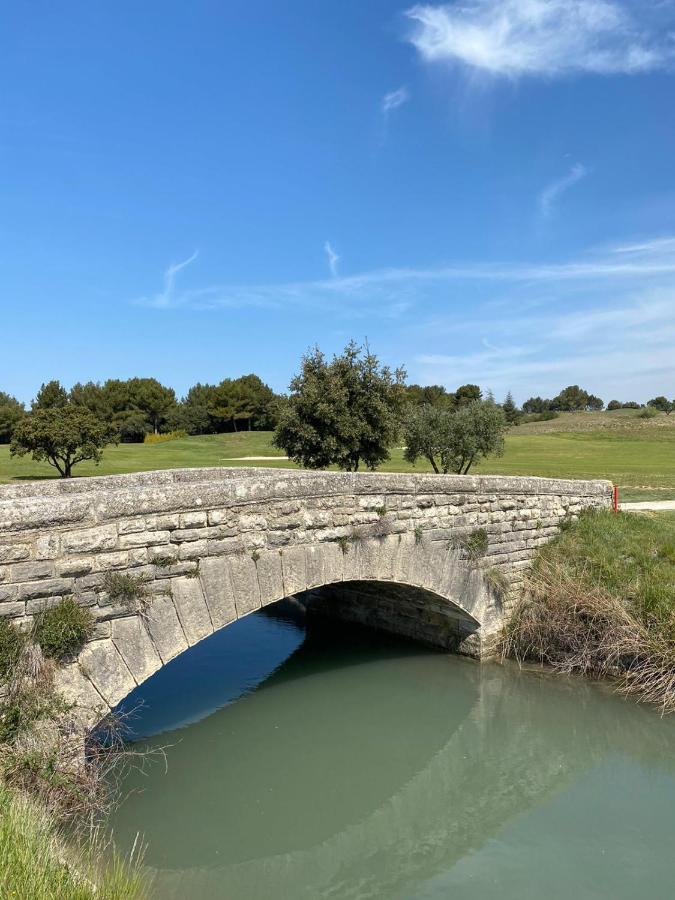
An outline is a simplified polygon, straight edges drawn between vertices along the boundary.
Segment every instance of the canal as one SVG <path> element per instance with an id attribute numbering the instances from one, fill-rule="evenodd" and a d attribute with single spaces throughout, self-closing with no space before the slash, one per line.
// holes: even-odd
<path id="1" fill-rule="evenodd" d="M 119 849 L 128 851 L 139 831 L 147 844 L 146 857 L 157 897 L 247 900 L 292 900 L 390 898 L 497 900 L 540 898 L 672 898 L 675 890 L 675 721 L 613 694 L 607 686 L 449 656 L 375 632 L 313 621 L 307 629 L 300 613 L 288 604 L 243 618 L 177 658 L 130 696 L 124 706 L 135 747 L 164 750 L 124 778 L 124 798 L 109 820 Z"/>

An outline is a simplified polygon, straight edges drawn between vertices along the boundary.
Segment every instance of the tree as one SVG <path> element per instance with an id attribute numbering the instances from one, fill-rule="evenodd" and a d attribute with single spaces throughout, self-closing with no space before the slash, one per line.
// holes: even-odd
<path id="1" fill-rule="evenodd" d="M 404 425 L 405 459 L 414 465 L 419 456 L 427 459 L 436 473 L 446 473 L 468 474 L 472 465 L 488 455 L 502 455 L 504 445 L 504 433 L 508 425 L 503 411 L 492 402 L 475 400 L 453 411 L 444 410 L 429 406 L 409 409 Z"/>
<path id="2" fill-rule="evenodd" d="M 570 385 L 562 390 L 551 402 L 551 408 L 555 410 L 566 411 L 579 411 L 591 409 L 602 409 L 603 403 L 601 399 L 589 393 L 577 385 Z"/>
<path id="3" fill-rule="evenodd" d="M 608 402 L 607 407 L 606 407 L 608 411 L 612 411 L 617 410 L 622 408 L 622 403 L 617 400 L 612 400 Z"/>
<path id="4" fill-rule="evenodd" d="M 517 407 L 510 391 L 509 390 L 502 405 L 502 409 L 507 422 L 512 425 L 517 423 L 521 416 L 520 410 Z"/>
<path id="5" fill-rule="evenodd" d="M 536 397 L 531 397 L 523 403 L 523 412 L 530 414 L 537 414 L 550 411 L 552 407 L 552 400 L 542 398 L 538 396 Z"/>
<path id="6" fill-rule="evenodd" d="M 421 405 L 427 404 L 447 408 L 453 408 L 455 404 L 455 396 L 440 385 L 434 385 L 422 386 L 417 384 L 407 385 L 404 389 L 405 399 L 408 404 Z"/>
<path id="7" fill-rule="evenodd" d="M 159 433 L 160 426 L 164 424 L 168 416 L 176 405 L 176 396 L 173 388 L 165 387 L 155 378 L 132 378 L 127 383 L 131 408 L 140 411 L 147 417 L 151 429 L 155 434 Z"/>
<path id="8" fill-rule="evenodd" d="M 668 415 L 675 409 L 675 401 L 670 401 L 664 396 L 658 396 L 646 402 L 647 406 L 665 413 Z"/>
<path id="9" fill-rule="evenodd" d="M 10 448 L 11 456 L 23 456 L 31 452 L 33 460 L 50 462 L 64 478 L 72 477 L 72 468 L 80 462 L 89 459 L 99 464 L 104 446 L 116 438 L 116 429 L 110 423 L 99 420 L 87 409 L 70 404 L 63 407 L 39 408 L 24 417 L 15 427 Z"/>
<path id="10" fill-rule="evenodd" d="M 476 401 L 480 401 L 482 398 L 482 392 L 479 386 L 474 384 L 466 384 L 461 386 L 456 390 L 454 395 L 456 404 L 459 406 L 467 404 Z"/>
<path id="11" fill-rule="evenodd" d="M 100 419 L 108 421 L 112 419 L 114 414 L 119 411 L 114 408 L 109 395 L 105 388 L 97 383 L 91 381 L 84 384 L 80 383 L 76 383 L 71 389 L 69 393 L 69 401 L 73 404 L 87 408 Z"/>
<path id="12" fill-rule="evenodd" d="M 9 443 L 11 439 L 13 431 L 16 425 L 25 414 L 24 405 L 12 396 L 4 392 L 0 391 L 0 444 Z"/>
<path id="13" fill-rule="evenodd" d="M 301 371 L 291 382 L 290 395 L 280 414 L 280 421 L 275 433 L 274 444 L 285 451 L 291 459 L 308 468 L 324 468 L 334 463 L 346 471 L 357 471 L 361 463 L 371 470 L 389 457 L 389 448 L 396 436 L 402 407 L 405 372 L 400 368 L 394 372 L 382 365 L 368 347 L 362 348 L 351 341 L 340 356 L 334 356 L 330 364 L 318 348 L 303 357 Z"/>
<path id="14" fill-rule="evenodd" d="M 69 400 L 68 393 L 58 380 L 53 380 L 47 383 L 43 383 L 35 398 L 32 403 L 32 410 L 43 409 L 61 408 L 66 406 Z"/>

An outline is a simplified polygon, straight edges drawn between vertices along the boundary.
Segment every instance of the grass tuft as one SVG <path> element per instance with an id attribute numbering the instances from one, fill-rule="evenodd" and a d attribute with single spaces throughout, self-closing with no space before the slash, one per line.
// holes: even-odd
<path id="1" fill-rule="evenodd" d="M 44 610 L 35 617 L 33 625 L 33 638 L 39 645 L 46 656 L 56 660 L 62 660 L 77 653 L 92 632 L 94 624 L 92 614 L 87 608 L 79 606 L 73 598 L 66 597 L 54 606 Z"/>

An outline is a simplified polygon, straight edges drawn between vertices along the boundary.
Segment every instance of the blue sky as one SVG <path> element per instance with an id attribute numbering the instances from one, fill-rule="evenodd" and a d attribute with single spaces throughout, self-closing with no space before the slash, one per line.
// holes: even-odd
<path id="1" fill-rule="evenodd" d="M 277 389 L 285 389 L 303 351 L 315 343 L 332 353 L 352 337 L 367 340 L 388 364 L 405 364 L 411 380 L 447 384 L 478 382 L 501 398 L 510 388 L 519 400 L 577 381 L 609 401 L 675 393 L 675 3 L 666 0 L 473 0 L 415 6 L 385 0 L 174 2 L 29 2 L 3 5 L 0 11 L 0 279 L 1 326 L 0 388 L 29 401 L 42 382 L 154 375 L 183 393 L 190 384 L 255 371 Z"/>

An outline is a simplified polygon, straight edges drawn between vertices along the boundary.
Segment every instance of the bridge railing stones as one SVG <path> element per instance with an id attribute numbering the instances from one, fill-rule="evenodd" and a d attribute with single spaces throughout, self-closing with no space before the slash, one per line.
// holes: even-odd
<path id="1" fill-rule="evenodd" d="M 294 470 L 214 468 L 179 470 L 0 487 L 0 615 L 10 616 L 27 629 L 36 613 L 67 595 L 90 607 L 97 624 L 92 638 L 75 663 L 60 672 L 67 691 L 91 711 L 95 694 L 104 709 L 113 706 L 162 665 L 193 644 L 242 615 L 287 596 L 342 582 L 352 600 L 367 597 L 357 585 L 378 580 L 393 585 L 389 596 L 367 601 L 369 622 L 427 640 L 438 634 L 438 644 L 480 655 L 501 626 L 535 550 L 557 533 L 562 520 L 576 516 L 582 508 L 610 506 L 610 482 L 572 481 L 516 477 L 304 472 Z M 114 602 L 105 589 L 107 572 L 141 575 L 151 601 L 146 611 Z M 502 572 L 512 589 L 507 598 L 497 598 L 487 589 L 481 573 L 489 568 Z M 479 560 L 466 559 L 461 542 L 478 529 L 486 530 L 487 547 Z M 434 603 L 407 602 L 395 585 L 408 585 L 435 597 Z M 396 595 L 401 600 L 397 616 L 391 613 Z M 357 604 L 352 603 L 344 615 L 354 617 Z"/>

